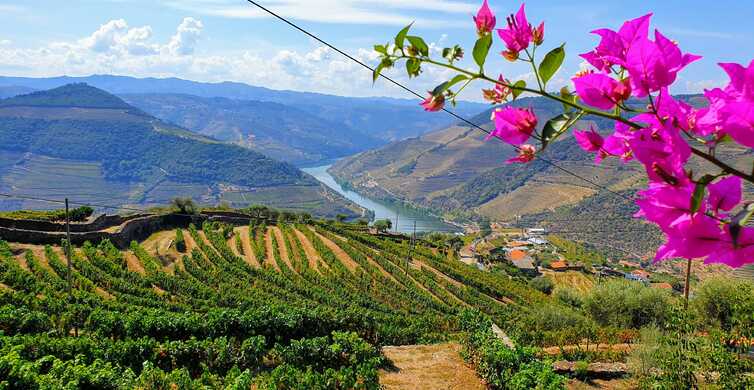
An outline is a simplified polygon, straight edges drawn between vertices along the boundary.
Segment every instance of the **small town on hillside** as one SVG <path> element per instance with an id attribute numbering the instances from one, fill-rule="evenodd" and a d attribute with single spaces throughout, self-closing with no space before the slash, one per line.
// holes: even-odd
<path id="1" fill-rule="evenodd" d="M 683 293 L 683 280 L 668 269 L 656 269 L 648 258 L 641 259 L 628 257 L 612 259 L 596 252 L 591 253 L 580 248 L 576 249 L 577 243 L 549 235 L 546 228 L 515 228 L 503 223 L 491 223 L 492 232 L 482 238 L 480 233 L 471 237 L 475 237 L 460 249 L 458 254 L 461 262 L 474 266 L 481 270 L 501 269 L 510 275 L 520 275 L 529 278 L 544 276 L 557 277 L 557 274 L 578 273 L 595 277 L 598 281 L 604 278 L 621 278 L 642 283 L 650 287 Z"/>

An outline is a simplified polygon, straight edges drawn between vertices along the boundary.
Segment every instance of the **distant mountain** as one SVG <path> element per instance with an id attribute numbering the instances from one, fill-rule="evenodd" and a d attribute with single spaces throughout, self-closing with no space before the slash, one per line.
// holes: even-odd
<path id="1" fill-rule="evenodd" d="M 524 221 L 541 224 L 560 231 L 574 239 L 588 239 L 613 247 L 645 252 L 657 242 L 657 232 L 652 228 L 630 218 L 636 209 L 633 202 L 611 192 L 631 198 L 636 190 L 645 184 L 643 167 L 637 163 L 623 164 L 611 159 L 598 166 L 593 161 L 594 156 L 581 150 L 572 136 L 551 144 L 543 156 L 558 167 L 539 159 L 527 164 L 505 164 L 505 160 L 517 153 L 512 147 L 496 139 L 485 141 L 485 134 L 467 125 L 456 125 L 418 137 L 397 142 L 338 161 L 331 169 L 331 173 L 340 181 L 349 183 L 357 191 L 381 198 L 402 201 L 420 207 L 444 212 L 447 217 L 462 219 L 483 216 L 502 221 L 515 221 L 518 216 L 527 216 Z M 532 107 L 540 119 L 540 127 L 546 119 L 561 113 L 561 104 L 541 98 L 522 98 L 513 105 Z M 732 149 L 724 152 L 728 161 L 736 161 L 744 169 L 751 156 L 751 152 L 740 149 Z M 606 133 L 611 131 L 611 122 L 598 118 L 588 118 L 577 127 L 581 128 L 592 125 Z M 491 109 L 470 120 L 487 129 L 492 129 Z M 697 175 L 711 167 L 695 160 L 692 166 Z M 693 104 L 701 104 L 699 96 L 682 96 Z M 599 188 L 568 173 L 571 172 L 609 190 Z"/>
<path id="2" fill-rule="evenodd" d="M 383 145 L 384 141 L 342 123 L 331 121 L 296 108 L 278 103 L 220 98 L 208 98 L 178 94 L 123 94 L 122 97 L 129 103 L 154 116 L 202 134 L 250 148 L 273 158 L 295 164 L 309 164 L 354 154 L 367 149 Z"/>
<path id="3" fill-rule="evenodd" d="M 103 204 L 162 205 L 177 196 L 191 196 L 201 203 L 215 204 L 221 201 L 237 204 L 264 203 L 280 207 L 309 210 L 325 214 L 346 210 L 350 204 L 322 186 L 313 178 L 289 164 L 276 161 L 252 150 L 220 142 L 157 119 L 102 90 L 83 84 L 73 84 L 0 100 L 0 188 L 5 192 L 59 199 L 68 196 L 76 200 Z M 0 201 L 0 208 L 51 207 L 12 199 Z"/>
<path id="4" fill-rule="evenodd" d="M 0 77 L 0 86 L 23 86 L 36 89 L 48 89 L 71 83 L 83 82 L 117 95 L 142 94 L 179 94 L 203 97 L 278 103 L 288 106 L 309 114 L 325 123 L 338 124 L 341 131 L 352 129 L 358 134 L 367 134 L 371 137 L 386 142 L 417 136 L 429 131 L 446 127 L 456 120 L 450 116 L 425 113 L 414 99 L 372 98 L 356 98 L 304 92 L 272 90 L 240 83 L 227 82 L 219 83 L 203 83 L 173 78 L 158 79 L 154 78 L 136 78 L 121 76 L 95 75 L 86 77 L 30 78 L 16 77 Z M 487 107 L 482 103 L 460 102 L 453 110 L 464 116 L 476 115 Z M 159 101 L 153 101 L 154 106 L 150 107 L 143 105 L 139 107 L 148 112 L 163 112 L 169 110 L 159 105 Z M 177 121 L 180 122 L 190 121 L 187 117 Z"/>
<path id="5" fill-rule="evenodd" d="M 9 85 L 11 86 L 0 86 L 0 99 L 3 99 L 16 96 L 18 95 L 27 94 L 35 91 L 35 89 L 27 87 L 17 86 Z"/>

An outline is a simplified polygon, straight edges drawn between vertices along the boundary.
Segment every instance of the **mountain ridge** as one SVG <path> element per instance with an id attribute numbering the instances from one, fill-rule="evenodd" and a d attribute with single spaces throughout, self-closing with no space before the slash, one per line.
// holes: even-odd
<path id="1" fill-rule="evenodd" d="M 288 200 L 294 205 L 321 205 L 325 214 L 350 210 L 349 214 L 356 214 L 356 207 L 325 188 L 313 178 L 289 164 L 273 160 L 257 152 L 202 136 L 150 116 L 102 90 L 83 84 L 74 84 L 47 91 L 36 92 L 0 101 L 0 150 L 0 187 L 14 193 L 57 197 L 68 194 L 95 200 L 138 205 L 164 204 L 174 197 L 183 196 L 195 197 L 201 203 L 215 204 L 224 201 L 236 204 L 249 204 L 261 200 L 278 199 L 277 205 Z"/>

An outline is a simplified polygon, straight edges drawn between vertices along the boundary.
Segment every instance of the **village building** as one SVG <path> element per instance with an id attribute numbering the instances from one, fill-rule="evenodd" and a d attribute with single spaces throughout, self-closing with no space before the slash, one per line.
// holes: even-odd
<path id="1" fill-rule="evenodd" d="M 517 268 L 524 273 L 528 275 L 535 276 L 539 274 L 539 273 L 534 263 L 534 259 L 525 251 L 516 249 L 508 252 L 507 259 Z"/>

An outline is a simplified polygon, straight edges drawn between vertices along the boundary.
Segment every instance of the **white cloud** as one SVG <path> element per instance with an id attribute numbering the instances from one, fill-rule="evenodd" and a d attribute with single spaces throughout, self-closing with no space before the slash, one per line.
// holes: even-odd
<path id="1" fill-rule="evenodd" d="M 456 18 L 411 18 L 406 16 L 406 11 L 415 10 L 428 12 L 471 15 L 479 5 L 459 1 L 443 0 L 274 0 L 264 2 L 263 5 L 272 11 L 284 17 L 314 22 L 348 24 L 395 25 L 403 26 L 413 21 L 419 26 L 427 28 L 444 27 L 442 28 L 468 26 L 468 21 L 461 22 Z M 267 13 L 250 3 L 230 0 L 166 0 L 165 4 L 174 8 L 201 14 L 229 18 L 254 19 L 272 17 Z"/>
<path id="2" fill-rule="evenodd" d="M 308 49 L 296 50 L 284 49 L 198 54 L 204 26 L 200 20 L 185 17 L 171 37 L 162 42 L 155 39 L 150 26 L 131 27 L 126 20 L 121 19 L 109 21 L 87 36 L 73 41 L 54 42 L 38 48 L 19 48 L 12 45 L 0 45 L 0 74 L 37 77 L 66 75 L 79 76 L 94 74 L 116 74 L 140 77 L 177 77 L 208 82 L 235 81 L 278 89 L 288 89 L 356 96 L 384 96 L 407 97 L 406 92 L 380 80 L 373 86 L 371 72 L 330 49 L 313 43 Z M 426 68 L 421 79 L 407 80 L 402 64 L 395 69 L 386 70 L 386 74 L 418 91 L 425 91 L 452 77 L 451 71 L 433 67 Z M 377 64 L 379 56 L 371 48 L 349 50 L 354 57 L 367 64 Z"/>
<path id="3" fill-rule="evenodd" d="M 182 23 L 178 26 L 176 34 L 171 39 L 168 48 L 172 54 L 187 55 L 193 54 L 196 45 L 201 35 L 203 27 L 202 22 L 190 17 L 188 17 L 183 19 Z"/>
<path id="4" fill-rule="evenodd" d="M 699 80 L 697 81 L 686 81 L 686 93 L 702 93 L 706 89 L 711 89 L 724 86 L 726 82 L 722 80 Z"/>
<path id="5" fill-rule="evenodd" d="M 8 46 L 12 44 L 12 41 L 7 39 L 3 39 L 1 40 L 0 41 L 0 46 Z"/>

